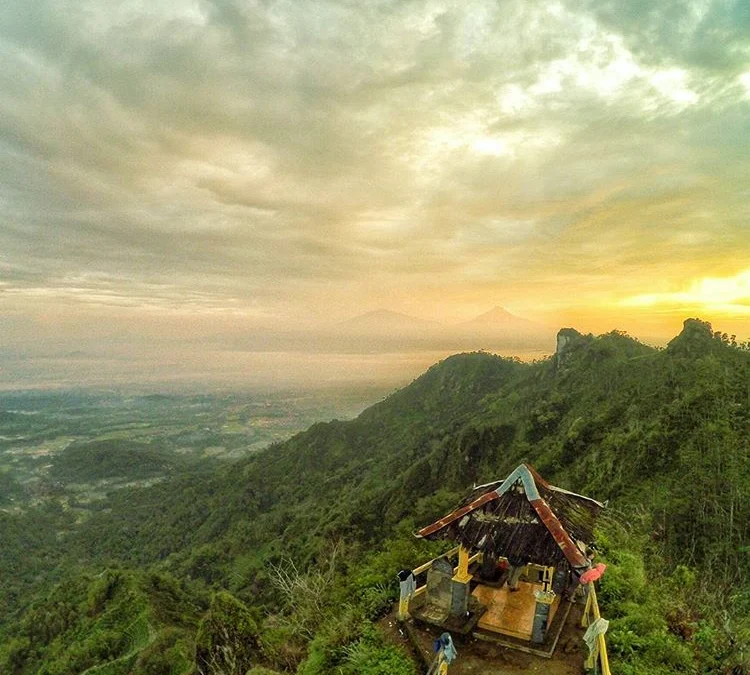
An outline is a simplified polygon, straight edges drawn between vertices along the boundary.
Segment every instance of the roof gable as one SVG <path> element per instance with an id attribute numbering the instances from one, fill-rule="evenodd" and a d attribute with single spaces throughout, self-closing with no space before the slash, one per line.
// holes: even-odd
<path id="1" fill-rule="evenodd" d="M 521 464 L 501 483 L 491 483 L 476 489 L 485 491 L 478 496 L 471 495 L 465 504 L 418 532 L 417 537 L 434 538 L 445 537 L 460 541 L 468 547 L 549 564 L 563 557 L 574 567 L 587 567 L 588 560 L 576 541 L 591 541 L 594 522 L 603 505 L 592 499 L 550 485 L 529 465 Z"/>

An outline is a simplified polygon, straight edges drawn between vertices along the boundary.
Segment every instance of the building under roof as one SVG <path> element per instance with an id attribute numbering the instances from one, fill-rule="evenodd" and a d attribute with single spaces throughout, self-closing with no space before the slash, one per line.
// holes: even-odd
<path id="1" fill-rule="evenodd" d="M 473 551 L 481 552 L 486 556 L 507 558 L 513 564 L 531 563 L 556 567 L 565 562 L 573 569 L 587 568 L 589 564 L 584 548 L 593 541 L 594 525 L 603 505 L 596 500 L 553 486 L 546 481 L 529 465 L 521 464 L 504 480 L 477 487 L 455 510 L 428 526 L 418 531 L 417 536 L 429 539 L 445 538 L 450 539 Z"/>
<path id="2" fill-rule="evenodd" d="M 581 599 L 579 578 L 592 567 L 590 546 L 593 541 L 596 520 L 603 507 L 599 501 L 550 485 L 530 465 L 520 464 L 506 479 L 477 487 L 451 512 L 415 533 L 419 538 L 451 540 L 459 545 L 447 553 L 404 574 L 399 616 L 461 634 L 469 634 L 549 657 L 553 651 L 574 601 Z M 418 587 L 415 582 L 426 577 L 424 585 Z M 415 583 L 409 587 L 409 576 Z"/>

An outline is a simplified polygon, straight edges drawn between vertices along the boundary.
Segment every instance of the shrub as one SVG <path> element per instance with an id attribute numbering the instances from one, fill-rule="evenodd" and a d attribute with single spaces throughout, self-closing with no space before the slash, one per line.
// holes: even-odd
<path id="1" fill-rule="evenodd" d="M 609 556 L 610 565 L 602 579 L 599 591 L 599 598 L 610 615 L 619 611 L 618 608 L 628 601 L 640 602 L 644 600 L 647 582 L 643 559 L 637 554 L 625 551 L 620 551 Z"/>
<path id="2" fill-rule="evenodd" d="M 341 671 L 343 675 L 415 675 L 416 671 L 413 662 L 402 650 L 390 645 L 383 644 L 382 641 L 363 638 L 346 649 L 346 656 Z"/>
<path id="3" fill-rule="evenodd" d="M 196 639 L 196 665 L 200 675 L 221 675 L 225 672 L 243 672 L 250 668 L 259 648 L 257 626 L 246 606 L 228 592 L 222 591 L 215 595 L 209 611 L 200 623 Z"/>
<path id="4" fill-rule="evenodd" d="M 161 631 L 152 643 L 139 653 L 132 675 L 171 675 L 188 672 L 192 665 L 192 650 L 188 645 L 188 634 L 181 630 L 172 628 L 168 628 Z"/>

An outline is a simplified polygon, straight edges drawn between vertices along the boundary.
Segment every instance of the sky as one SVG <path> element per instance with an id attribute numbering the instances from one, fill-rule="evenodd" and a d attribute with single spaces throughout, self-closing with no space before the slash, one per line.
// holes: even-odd
<path id="1" fill-rule="evenodd" d="M 570 326 L 597 333 L 617 328 L 658 344 L 678 333 L 684 318 L 696 315 L 743 339 L 750 337 L 750 3 L 698 1 L 401 0 L 383 1 L 121 0 L 8 0 L 0 4 L 0 388 L 124 382 L 303 381 L 414 373 L 436 355 L 394 351 L 358 355 L 315 340 L 356 315 L 382 308 L 451 325 L 498 306 L 548 327 Z M 308 341 L 270 338 L 294 334 Z"/>

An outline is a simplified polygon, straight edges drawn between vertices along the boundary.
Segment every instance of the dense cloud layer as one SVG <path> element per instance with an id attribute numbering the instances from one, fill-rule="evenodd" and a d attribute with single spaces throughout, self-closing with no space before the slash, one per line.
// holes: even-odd
<path id="1" fill-rule="evenodd" d="M 749 296 L 710 303 L 687 300 L 693 280 L 709 277 L 734 279 L 750 268 L 747 251 L 750 115 L 750 10 L 747 2 L 496 2 L 488 0 L 403 2 L 261 1 L 205 0 L 104 3 L 93 0 L 13 0 L 0 5 L 0 310 L 8 321 L 39 326 L 47 315 L 88 317 L 94 306 L 110 317 L 121 311 L 157 327 L 159 311 L 234 316 L 258 325 L 339 319 L 382 305 L 437 319 L 466 318 L 501 301 L 526 314 L 551 321 L 576 316 L 606 324 L 612 316 L 641 311 L 719 310 L 724 317 L 747 315 Z"/>

